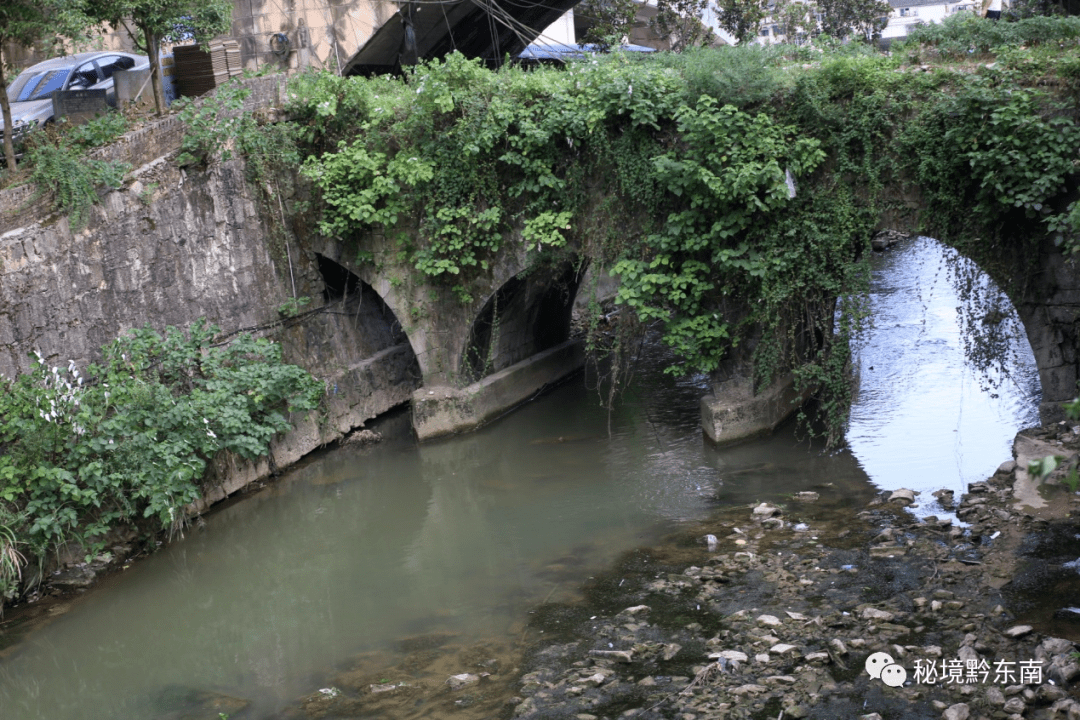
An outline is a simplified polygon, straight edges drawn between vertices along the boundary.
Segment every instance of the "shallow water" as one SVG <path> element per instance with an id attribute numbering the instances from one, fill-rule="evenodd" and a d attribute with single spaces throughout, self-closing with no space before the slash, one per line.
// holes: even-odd
<path id="1" fill-rule="evenodd" d="M 36 630 L 0 663 L 0 714 L 5 720 L 166 717 L 170 698 L 193 689 L 243 698 L 253 703 L 240 717 L 268 717 L 311 691 L 348 659 L 366 651 L 389 651 L 410 635 L 455 632 L 462 640 L 516 636 L 532 606 L 549 598 L 570 598 L 584 579 L 628 548 L 650 543 L 683 522 L 704 519 L 715 506 L 784 499 L 790 493 L 813 488 L 835 504 L 863 505 L 880 487 L 951 488 L 1009 457 L 1004 440 L 1025 420 L 1013 399 L 1000 406 L 982 402 L 976 384 L 940 349 L 957 338 L 948 332 L 946 313 L 925 298 L 947 300 L 939 285 L 908 311 L 907 278 L 927 284 L 900 249 L 883 258 L 890 287 L 874 297 L 885 313 L 872 342 L 862 352 L 864 384 L 852 423 L 851 452 L 824 453 L 801 440 L 790 424 L 766 439 L 718 450 L 701 439 L 698 411 L 704 378 L 677 381 L 659 372 L 669 359 L 650 349 L 635 384 L 609 420 L 589 377 L 579 377 L 477 433 L 419 446 L 408 440 L 393 440 L 370 449 L 343 448 L 322 454 L 288 473 L 268 488 L 208 516 L 205 524 L 76 601 L 64 615 Z"/>
<path id="2" fill-rule="evenodd" d="M 849 447 L 874 483 L 886 490 L 906 487 L 923 493 L 916 512 L 933 513 L 931 492 L 941 488 L 953 489 L 958 499 L 970 482 L 987 479 L 1002 462 L 1012 457 L 1012 441 L 1018 429 L 1038 424 L 1039 382 L 1030 346 L 1023 336 L 1012 345 L 1019 361 L 995 393 L 984 389 L 987 380 L 965 363 L 957 311 L 960 301 L 948 277 L 947 258 L 954 252 L 929 238 L 915 238 L 875 256 L 871 303 L 874 325 L 860 351 L 858 367 L 860 381 L 847 435 Z"/>

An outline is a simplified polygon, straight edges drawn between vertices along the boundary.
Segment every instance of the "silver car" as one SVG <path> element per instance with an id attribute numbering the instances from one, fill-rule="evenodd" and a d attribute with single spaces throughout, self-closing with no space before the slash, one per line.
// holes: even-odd
<path id="1" fill-rule="evenodd" d="M 112 107 L 116 105 L 113 75 L 116 70 L 141 70 L 149 67 L 149 60 L 146 56 L 114 51 L 93 51 L 56 58 L 36 64 L 21 72 L 8 87 L 8 97 L 11 107 L 14 138 L 19 139 L 29 130 L 43 125 L 53 119 L 52 94 L 57 91 L 92 89 L 107 91 L 107 101 Z M 0 132 L 3 128 L 3 121 L 0 117 Z"/>

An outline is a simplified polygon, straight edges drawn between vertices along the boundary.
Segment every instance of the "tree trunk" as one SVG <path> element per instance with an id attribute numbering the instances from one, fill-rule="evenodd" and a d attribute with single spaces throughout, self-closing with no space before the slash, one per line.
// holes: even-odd
<path id="1" fill-rule="evenodd" d="M 11 110 L 7 92 L 7 80 L 4 72 L 2 48 L 0 46 L 0 109 L 4 126 L 3 135 L 4 156 L 8 170 L 13 171 L 16 165 L 13 141 L 13 130 Z"/>
<path id="2" fill-rule="evenodd" d="M 150 61 L 152 86 L 157 114 L 162 117 L 167 109 L 164 92 L 163 81 L 158 46 L 158 38 L 148 29 L 144 29 L 144 34 L 147 51 Z"/>

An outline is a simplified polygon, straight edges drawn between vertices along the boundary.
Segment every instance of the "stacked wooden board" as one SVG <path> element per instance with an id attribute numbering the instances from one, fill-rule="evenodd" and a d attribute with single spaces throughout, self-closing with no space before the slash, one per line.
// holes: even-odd
<path id="1" fill-rule="evenodd" d="M 230 77 L 234 77 L 239 76 L 242 72 L 240 45 L 237 40 L 228 39 L 221 42 L 225 50 L 228 70 Z"/>
<path id="2" fill-rule="evenodd" d="M 179 95 L 190 97 L 200 96 L 222 84 L 230 78 L 241 74 L 239 42 L 233 40 L 218 40 L 210 43 L 208 52 L 196 45 L 174 47 L 176 82 Z"/>

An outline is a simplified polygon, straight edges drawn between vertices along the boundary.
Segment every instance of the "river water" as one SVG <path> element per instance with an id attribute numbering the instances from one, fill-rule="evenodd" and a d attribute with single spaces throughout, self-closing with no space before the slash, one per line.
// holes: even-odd
<path id="1" fill-rule="evenodd" d="M 411 637 L 444 632 L 462 640 L 518 637 L 532 608 L 548 599 L 572 599 L 581 582 L 629 548 L 656 542 L 683 523 L 702 520 L 717 506 L 775 500 L 812 488 L 839 505 L 863 506 L 880 488 L 908 487 L 925 492 L 919 503 L 929 513 L 929 491 L 984 477 L 1009 456 L 1009 441 L 1018 428 L 1035 420 L 1031 368 L 992 400 L 964 364 L 955 319 L 955 299 L 941 269 L 943 250 L 931 241 L 918 239 L 878 257 L 873 298 L 877 325 L 860 351 L 861 386 L 846 449 L 828 454 L 811 445 L 790 425 L 761 440 L 718 450 L 702 440 L 697 409 L 705 378 L 676 380 L 659 372 L 669 359 L 649 349 L 634 385 L 609 420 L 588 377 L 579 377 L 479 432 L 422 446 L 402 437 L 367 449 L 347 447 L 321 454 L 289 472 L 266 489 L 212 513 L 201 527 L 65 606 L 0 659 L 0 715 L 4 720 L 177 717 L 174 700 L 197 690 L 248 700 L 242 718 L 270 718 L 317 689 L 352 657 L 395 653 Z M 387 435 L 408 418 L 388 420 Z"/>

